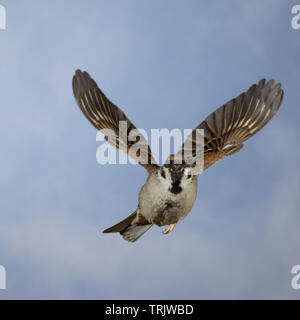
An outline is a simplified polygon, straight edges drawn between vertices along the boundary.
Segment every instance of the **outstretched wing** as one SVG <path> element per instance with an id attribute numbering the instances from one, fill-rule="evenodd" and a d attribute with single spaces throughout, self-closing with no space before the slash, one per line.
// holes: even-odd
<path id="1" fill-rule="evenodd" d="M 280 83 L 275 84 L 274 78 L 267 82 L 263 78 L 258 84 L 254 84 L 245 92 L 241 94 L 236 98 L 231 100 L 216 110 L 205 119 L 200 125 L 196 127 L 186 140 L 182 147 L 177 154 L 184 157 L 183 153 L 192 154 L 192 156 L 197 158 L 197 134 L 196 129 L 204 129 L 204 170 L 205 170 L 219 160 L 226 156 L 229 156 L 241 150 L 244 145 L 243 142 L 250 138 L 266 125 L 273 117 L 277 112 L 281 104 L 283 97 L 283 91 Z"/>
<path id="2" fill-rule="evenodd" d="M 109 100 L 99 88 L 94 80 L 90 77 L 88 73 L 77 70 L 73 78 L 73 92 L 76 100 L 81 110 L 94 127 L 104 133 L 106 140 L 115 147 L 125 152 L 148 171 L 156 165 L 154 158 L 152 157 L 151 150 L 145 138 L 136 128 L 133 124 L 126 116 L 122 110 L 120 109 Z"/>

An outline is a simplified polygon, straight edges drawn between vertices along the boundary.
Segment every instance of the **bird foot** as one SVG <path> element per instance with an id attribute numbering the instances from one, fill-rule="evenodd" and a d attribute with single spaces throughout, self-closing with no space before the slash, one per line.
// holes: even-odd
<path id="1" fill-rule="evenodd" d="M 168 234 L 174 229 L 175 225 L 176 224 L 170 224 L 167 229 L 165 229 L 162 233 L 166 235 L 167 234 Z"/>

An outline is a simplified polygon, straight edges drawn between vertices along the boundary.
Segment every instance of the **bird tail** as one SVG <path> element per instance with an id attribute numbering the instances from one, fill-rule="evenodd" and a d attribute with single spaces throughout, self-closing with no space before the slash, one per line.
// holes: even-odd
<path id="1" fill-rule="evenodd" d="M 103 231 L 103 233 L 115 233 L 119 232 L 123 237 L 125 241 L 134 242 L 139 239 L 142 235 L 152 227 L 152 224 L 140 224 L 132 223 L 134 219 L 135 219 L 137 215 L 136 211 L 120 222 L 113 226 Z"/>

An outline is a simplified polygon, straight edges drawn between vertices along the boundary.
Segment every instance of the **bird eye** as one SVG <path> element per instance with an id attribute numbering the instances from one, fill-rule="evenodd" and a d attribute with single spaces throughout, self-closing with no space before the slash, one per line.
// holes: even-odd
<path id="1" fill-rule="evenodd" d="M 161 173 L 161 175 L 165 180 L 166 176 L 164 170 L 162 168 Z"/>

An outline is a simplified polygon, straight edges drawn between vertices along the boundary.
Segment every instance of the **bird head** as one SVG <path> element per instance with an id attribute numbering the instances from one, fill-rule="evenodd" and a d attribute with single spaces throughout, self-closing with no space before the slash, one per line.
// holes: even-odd
<path id="1" fill-rule="evenodd" d="M 172 159 L 169 158 L 167 162 L 160 168 L 160 172 L 159 172 L 161 179 L 162 179 L 167 183 L 169 191 L 175 194 L 177 194 L 181 192 L 184 187 L 188 184 L 192 182 L 191 166 L 186 163 L 183 160 L 182 163 L 178 163 Z"/>

